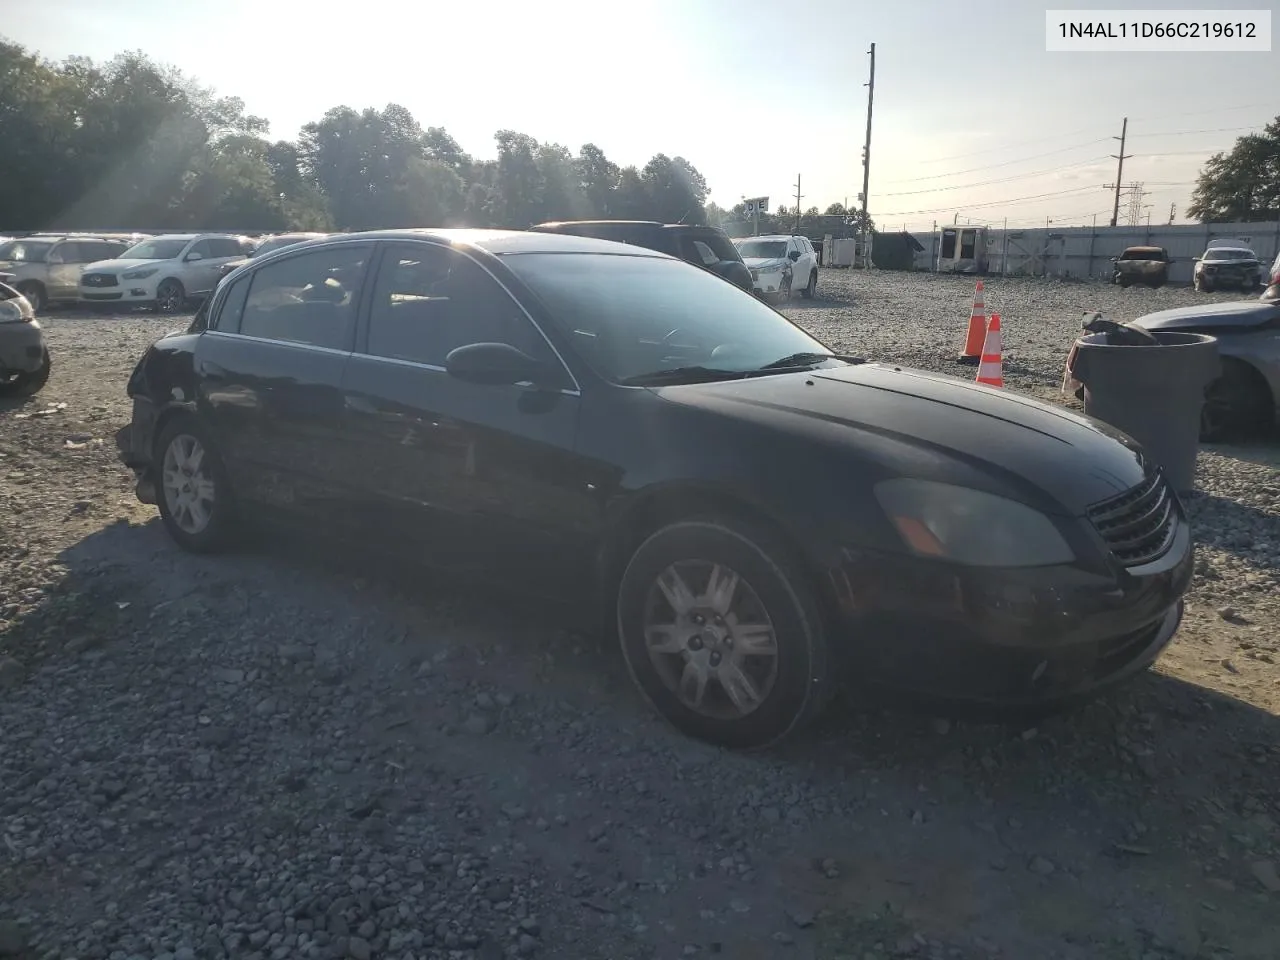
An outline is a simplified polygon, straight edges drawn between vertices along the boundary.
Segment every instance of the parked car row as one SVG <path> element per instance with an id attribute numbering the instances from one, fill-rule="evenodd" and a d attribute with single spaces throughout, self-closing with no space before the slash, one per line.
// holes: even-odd
<path id="1" fill-rule="evenodd" d="M 926 697 L 1039 710 L 1059 708 L 1145 670 L 1175 636 L 1195 561 L 1187 516 L 1159 469 L 1127 436 L 1058 406 L 947 376 L 839 355 L 710 265 L 695 243 L 685 258 L 553 228 L 540 230 L 386 230 L 310 240 L 248 260 L 225 276 L 186 329 L 153 342 L 128 378 L 133 419 L 117 437 L 122 459 L 136 474 L 138 500 L 156 505 L 171 539 L 193 552 L 223 549 L 262 519 L 321 529 L 555 599 L 617 637 L 635 685 L 658 713 L 689 735 L 733 747 L 762 747 L 803 728 L 843 681 L 878 683 Z"/>
<path id="2" fill-rule="evenodd" d="M 98 306 L 149 307 L 165 313 L 179 312 L 193 301 L 208 295 L 227 272 L 253 256 L 297 241 L 321 237 L 321 233 L 293 233 L 254 239 L 245 236 L 222 233 L 191 233 L 158 235 L 97 233 L 35 234 L 0 241 L 0 271 L 13 275 L 10 285 L 23 295 L 38 315 L 51 305 L 89 304 Z"/>
<path id="3" fill-rule="evenodd" d="M 1202 255 L 1194 258 L 1193 285 L 1198 292 L 1210 292 L 1220 289 L 1238 289 L 1244 292 L 1250 292 L 1274 282 L 1280 277 L 1280 253 L 1272 267 L 1270 279 L 1259 255 L 1244 240 L 1211 240 Z M 1157 288 L 1168 282 L 1168 268 L 1174 261 L 1166 248 L 1155 246 L 1131 246 L 1111 261 L 1115 264 L 1111 281 L 1123 287 L 1139 284 Z"/>

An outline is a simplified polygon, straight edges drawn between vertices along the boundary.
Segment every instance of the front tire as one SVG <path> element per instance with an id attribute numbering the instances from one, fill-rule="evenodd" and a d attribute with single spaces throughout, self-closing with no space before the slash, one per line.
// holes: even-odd
<path id="1" fill-rule="evenodd" d="M 818 280 L 817 270 L 812 270 L 806 286 L 802 291 L 802 297 L 806 299 L 813 299 L 816 293 L 817 280 Z"/>
<path id="2" fill-rule="evenodd" d="M 655 531 L 635 551 L 620 581 L 617 608 L 618 629 L 624 657 L 634 682 L 653 708 L 681 733 L 724 747 L 743 750 L 768 747 L 801 730 L 825 705 L 829 692 L 827 636 L 818 601 L 803 569 L 779 538 L 754 524 L 736 519 L 711 517 L 680 520 Z"/>
<path id="3" fill-rule="evenodd" d="M 23 372 L 6 381 L 0 381 L 0 397 L 15 398 L 32 396 L 37 393 L 47 384 L 51 371 L 51 357 L 46 347 L 43 352 L 41 366 L 35 371 Z"/>
<path id="4" fill-rule="evenodd" d="M 156 310 L 162 314 L 180 313 L 186 302 L 186 294 L 182 284 L 174 279 L 166 279 L 160 283 L 157 289 Z"/>
<path id="5" fill-rule="evenodd" d="M 180 416 L 166 424 L 156 442 L 153 469 L 156 483 L 158 508 L 167 532 L 181 548 L 194 553 L 210 553 L 222 550 L 232 543 L 236 529 L 236 512 L 234 498 L 224 465 L 206 429 L 193 416 Z"/>
<path id="6" fill-rule="evenodd" d="M 1230 358 L 1223 358 L 1221 375 L 1208 386 L 1202 411 L 1200 438 L 1202 442 L 1215 442 L 1253 437 L 1263 434 L 1274 424 L 1274 403 L 1266 382 L 1255 369 L 1240 361 Z"/>

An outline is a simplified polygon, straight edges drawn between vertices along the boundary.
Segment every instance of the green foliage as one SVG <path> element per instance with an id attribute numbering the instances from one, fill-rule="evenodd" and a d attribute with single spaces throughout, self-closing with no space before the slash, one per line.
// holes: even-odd
<path id="1" fill-rule="evenodd" d="M 406 108 L 393 102 L 380 109 L 337 106 L 302 128 L 296 141 L 267 139 L 267 121 L 247 114 L 240 99 L 223 97 L 140 53 L 125 53 L 102 65 L 78 56 L 55 64 L 0 38 L 0 140 L 6 157 L 0 182 L 0 226 L 10 229 L 215 229 L 251 231 L 361 229 L 418 226 L 496 226 L 520 228 L 552 219 L 619 218 L 706 223 L 707 181 L 686 158 L 658 153 L 641 168 L 614 165 L 595 144 L 584 144 L 576 156 L 563 145 L 542 143 L 513 129 L 496 132 L 497 159 L 476 161 L 441 127 L 422 127 Z"/>
<path id="2" fill-rule="evenodd" d="M 1241 136 L 1228 154 L 1218 153 L 1209 159 L 1199 176 L 1187 214 L 1201 222 L 1247 222 L 1268 221 L 1280 218 L 1280 116 L 1259 133 Z"/>
<path id="3" fill-rule="evenodd" d="M 798 233 L 814 241 L 820 241 L 827 233 L 837 238 L 859 236 L 863 220 L 860 209 L 846 210 L 841 203 L 833 203 L 822 214 L 817 207 L 811 207 L 801 213 L 798 232 L 796 228 L 795 210 L 782 205 L 769 214 L 762 215 L 758 218 L 759 234 L 787 234 Z M 745 204 L 739 203 L 730 210 L 722 211 L 716 208 L 721 220 L 720 224 L 732 237 L 747 236 L 753 234 L 754 224 L 745 212 Z M 869 216 L 866 221 L 869 230 L 875 231 L 874 222 Z"/>

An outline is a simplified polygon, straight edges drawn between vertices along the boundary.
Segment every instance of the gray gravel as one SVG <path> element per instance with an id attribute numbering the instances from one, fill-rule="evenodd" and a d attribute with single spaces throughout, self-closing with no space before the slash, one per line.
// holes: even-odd
<path id="1" fill-rule="evenodd" d="M 47 321 L 55 363 L 51 384 L 31 403 L 0 407 L 0 957 L 67 958 L 584 958 L 1134 958 L 1274 957 L 1280 847 L 1277 762 L 1280 518 L 1274 446 L 1204 450 L 1193 508 L 1202 548 L 1185 631 L 1155 673 L 1115 696 L 1031 731 L 930 719 L 844 701 L 804 740 L 767 756 L 734 756 L 680 738 L 648 715 L 613 651 L 558 626 L 547 611 L 355 554 L 298 543 L 264 543 L 235 556 L 198 559 L 175 550 L 114 459 L 110 436 L 129 417 L 122 384 L 142 348 L 176 321 L 143 316 L 100 319 L 55 314 Z M 971 280 L 826 271 L 817 301 L 784 308 L 836 348 L 952 372 L 973 296 Z M 1066 348 L 1085 308 L 1124 318 L 1197 297 L 1192 292 L 988 279 L 986 301 L 1004 320 L 1007 382 L 1046 397 L 1058 388 Z"/>

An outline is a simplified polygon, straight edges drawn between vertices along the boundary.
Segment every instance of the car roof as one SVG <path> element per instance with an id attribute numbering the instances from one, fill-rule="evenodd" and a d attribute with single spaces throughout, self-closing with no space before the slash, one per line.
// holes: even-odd
<path id="1" fill-rule="evenodd" d="M 619 242 L 559 233 L 478 228 L 410 228 L 406 229 L 381 230 L 336 234 L 306 242 L 306 246 L 361 239 L 389 241 L 402 240 L 422 240 L 474 246 L 495 255 L 530 253 L 598 253 L 675 259 L 658 251 Z"/>
<path id="2" fill-rule="evenodd" d="M 774 234 L 770 235 L 764 235 L 748 237 L 735 238 L 741 240 L 788 240 L 801 235 L 785 234 Z"/>

